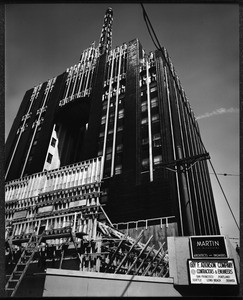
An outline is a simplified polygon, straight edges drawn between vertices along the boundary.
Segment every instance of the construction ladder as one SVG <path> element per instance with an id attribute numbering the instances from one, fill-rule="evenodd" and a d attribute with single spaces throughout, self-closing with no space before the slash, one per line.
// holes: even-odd
<path id="1" fill-rule="evenodd" d="M 7 282 L 5 286 L 6 296 L 10 297 L 14 297 L 21 282 L 35 254 L 38 249 L 38 247 L 41 242 L 43 236 L 43 232 L 42 234 L 38 236 L 35 233 L 31 235 L 30 240 L 29 240 L 27 245 L 23 251 L 14 269 Z"/>

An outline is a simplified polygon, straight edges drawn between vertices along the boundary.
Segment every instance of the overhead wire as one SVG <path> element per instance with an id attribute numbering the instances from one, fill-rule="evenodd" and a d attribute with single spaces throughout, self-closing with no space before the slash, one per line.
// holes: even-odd
<path id="1" fill-rule="evenodd" d="M 159 50 L 162 48 L 158 39 L 155 33 L 151 23 L 148 16 L 142 3 L 141 4 L 143 11 L 143 16 L 148 30 L 151 38 L 156 48 Z M 157 46 L 156 43 L 155 43 L 152 35 L 151 34 L 150 28 L 151 26 L 151 30 L 152 30 L 155 37 L 156 41 L 158 44 Z"/>
<path id="2" fill-rule="evenodd" d="M 233 217 L 236 224 L 239 230 L 240 230 L 240 229 L 235 217 L 230 205 L 225 194 L 221 184 L 216 173 L 214 168 L 212 164 L 211 165 L 212 167 L 218 183 L 221 189 L 227 204 Z"/>
<path id="3" fill-rule="evenodd" d="M 235 174 L 223 173 L 217 173 L 217 175 L 224 176 L 241 176 L 239 174 Z M 216 175 L 213 173 L 208 173 L 211 174 Z"/>
<path id="4" fill-rule="evenodd" d="M 177 81 L 174 77 L 174 75 L 171 69 L 166 57 L 165 56 L 162 48 L 155 32 L 148 16 L 144 7 L 142 3 L 140 3 L 143 11 L 143 14 L 144 20 L 150 36 L 156 48 L 156 49 L 160 51 L 164 59 L 165 64 L 168 66 L 168 69 L 173 79 L 182 98 L 183 100 L 183 95 L 181 90 L 179 86 L 178 85 Z M 209 157 L 209 162 L 216 178 L 221 190 L 226 202 L 235 222 L 238 229 L 240 230 L 240 229 L 230 205 L 220 182 L 217 174 L 214 168 L 210 158 Z M 202 141 L 200 133 L 199 133 L 197 128 L 194 123 L 195 121 L 193 118 L 191 113 L 188 113 L 190 120 L 191 118 L 192 124 L 193 126 L 201 144 L 205 152 L 207 152 L 205 147 Z M 154 37 L 152 36 L 151 31 L 152 30 Z M 156 39 L 157 44 L 155 43 L 154 38 Z M 185 104 L 182 100 L 183 105 L 185 105 Z M 185 109 L 188 109 L 187 105 Z"/>

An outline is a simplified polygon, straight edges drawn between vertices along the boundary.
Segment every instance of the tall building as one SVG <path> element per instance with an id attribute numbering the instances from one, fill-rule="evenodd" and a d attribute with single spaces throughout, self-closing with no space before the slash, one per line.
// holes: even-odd
<path id="1" fill-rule="evenodd" d="M 68 224 L 76 224 L 79 220 L 86 229 L 89 221 L 83 219 L 83 210 L 93 215 L 96 221 L 108 220 L 119 230 L 129 229 L 131 234 L 134 228 L 159 226 L 166 229 L 166 235 L 219 235 L 219 228 L 207 163 L 209 156 L 202 143 L 198 125 L 170 58 L 165 48 L 146 54 L 137 38 L 112 50 L 112 31 L 113 13 L 110 7 L 106 12 L 98 48 L 94 43 L 82 53 L 79 62 L 59 75 L 29 90 L 25 94 L 13 124 L 6 143 L 6 220 L 12 240 L 26 239 L 36 226 L 39 233 L 50 228 L 59 229 Z M 103 210 L 99 213 L 97 207 Z"/>

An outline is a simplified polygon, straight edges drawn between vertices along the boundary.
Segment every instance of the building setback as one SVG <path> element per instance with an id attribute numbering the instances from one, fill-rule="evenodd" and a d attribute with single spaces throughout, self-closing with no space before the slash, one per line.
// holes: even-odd
<path id="1" fill-rule="evenodd" d="M 34 226 L 44 230 L 50 225 L 59 227 L 58 218 L 63 218 L 61 222 L 75 222 L 78 214 L 71 213 L 70 206 L 63 199 L 75 198 L 77 209 L 82 206 L 84 199 L 95 205 L 102 205 L 103 212 L 98 219 L 102 221 L 106 215 L 118 229 L 160 224 L 170 228 L 168 235 L 214 235 L 220 233 L 207 163 L 208 154 L 203 147 L 198 125 L 170 58 L 165 48 L 146 54 L 138 38 L 111 49 L 113 13 L 110 7 L 106 12 L 98 48 L 94 43 L 82 53 L 79 62 L 61 74 L 29 90 L 25 94 L 13 124 L 6 143 L 6 222 L 13 225 L 13 236 L 17 236 L 24 231 L 31 232 Z M 43 200 L 49 209 L 40 208 Z"/>

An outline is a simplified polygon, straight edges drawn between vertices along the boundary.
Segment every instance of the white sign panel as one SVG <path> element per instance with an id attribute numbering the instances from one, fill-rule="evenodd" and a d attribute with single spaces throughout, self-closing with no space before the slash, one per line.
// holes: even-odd
<path id="1" fill-rule="evenodd" d="M 14 220 L 22 218 L 26 218 L 27 214 L 27 210 L 21 210 L 23 211 L 19 211 L 15 212 L 13 218 Z"/>
<path id="2" fill-rule="evenodd" d="M 86 201 L 87 202 L 85 198 L 84 200 L 80 200 L 72 202 L 70 202 L 69 207 L 70 208 L 75 207 L 82 206 L 86 205 Z"/>
<path id="3" fill-rule="evenodd" d="M 51 212 L 53 209 L 53 205 L 49 206 L 39 207 L 38 210 L 38 214 L 42 213 Z"/>
<path id="4" fill-rule="evenodd" d="M 237 279 L 235 269 L 234 262 L 231 258 L 231 260 L 188 260 L 188 266 L 190 282 L 192 284 L 211 284 L 232 285 L 237 285 Z"/>

